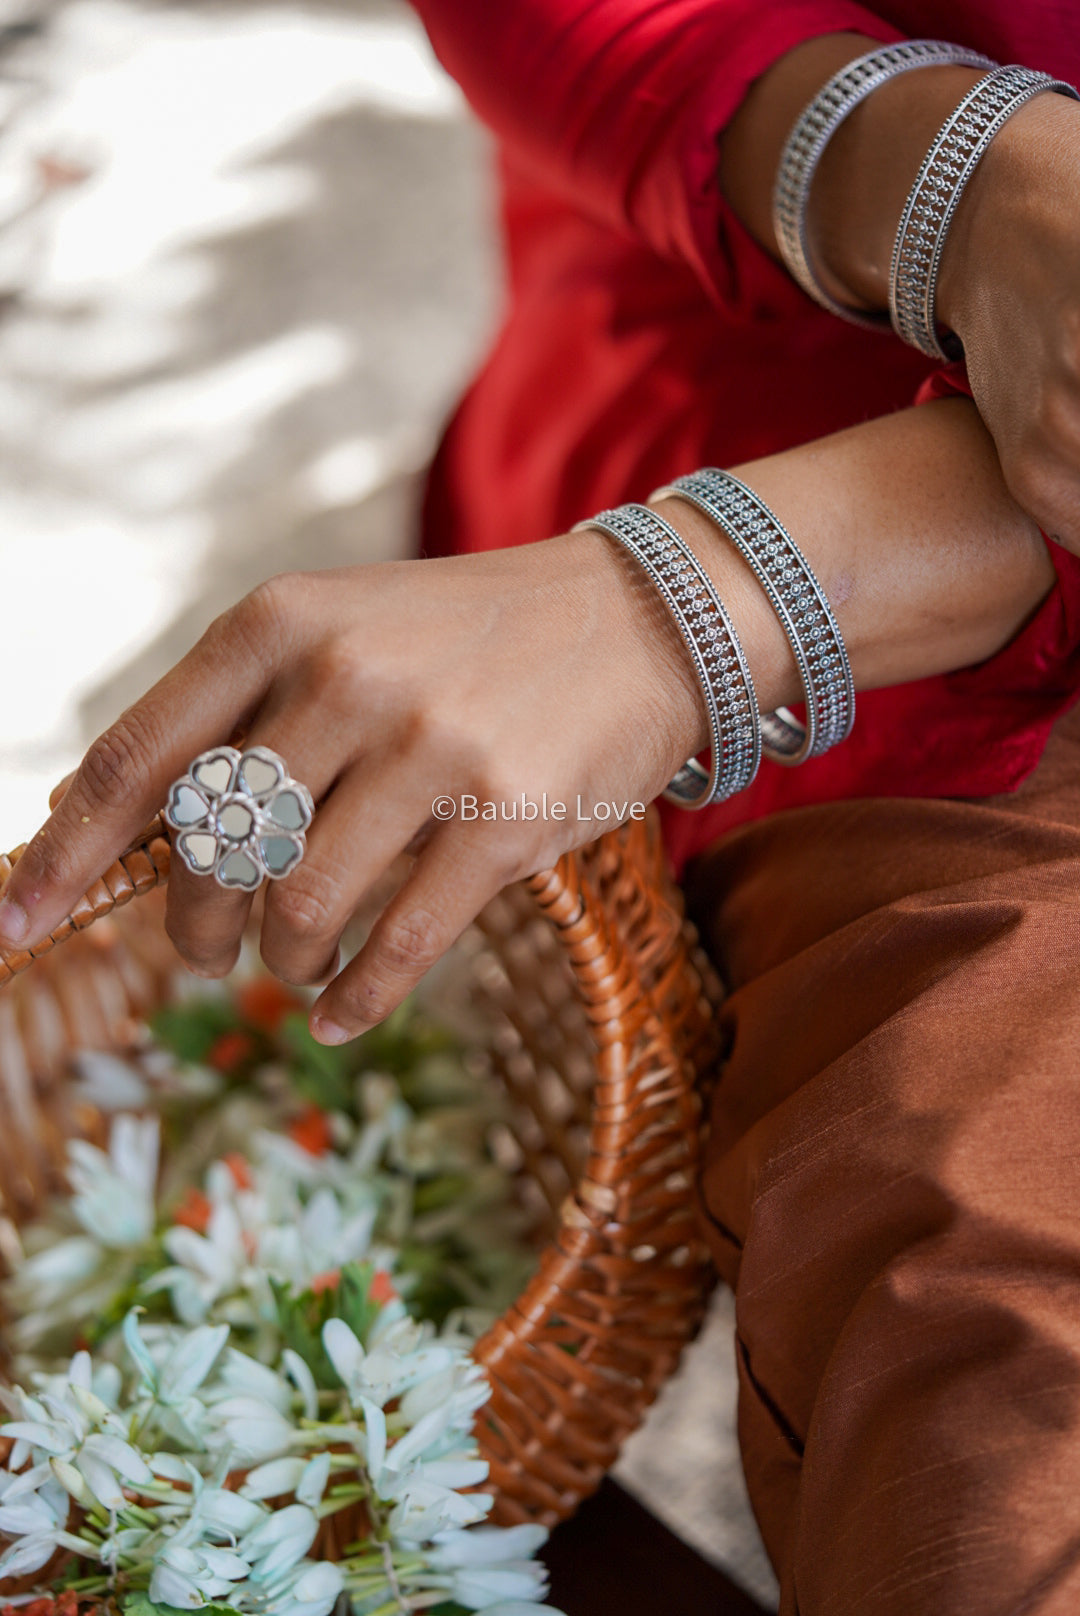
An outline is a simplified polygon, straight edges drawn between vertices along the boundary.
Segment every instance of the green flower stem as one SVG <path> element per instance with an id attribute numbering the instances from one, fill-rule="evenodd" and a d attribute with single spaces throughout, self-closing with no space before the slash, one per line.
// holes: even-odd
<path id="1" fill-rule="evenodd" d="M 371 1575 L 364 1568 L 362 1561 L 367 1560 L 378 1566 L 380 1575 L 384 1575 L 385 1558 L 381 1548 L 372 1550 L 366 1555 L 350 1557 L 340 1562 L 347 1583 L 351 1586 L 352 1582 Z M 414 1554 L 395 1559 L 395 1568 L 399 1576 L 413 1576 L 425 1570 L 426 1562 L 422 1555 Z"/>
<path id="2" fill-rule="evenodd" d="M 317 1435 L 330 1442 L 340 1442 L 344 1440 L 363 1440 L 366 1434 L 361 1427 L 353 1422 L 318 1421 L 300 1418 L 297 1438 L 310 1440 Z M 339 1456 L 347 1459 L 348 1454 Z"/>
<path id="3" fill-rule="evenodd" d="M 68 1589 L 89 1595 L 95 1595 L 110 1592 L 111 1578 L 98 1576 L 72 1580 L 64 1579 L 63 1586 Z"/>
<path id="4" fill-rule="evenodd" d="M 315 1512 L 317 1519 L 322 1520 L 327 1519 L 343 1511 L 364 1497 L 363 1491 L 358 1489 L 350 1492 L 348 1496 L 325 1499 L 317 1506 Z"/>
<path id="5" fill-rule="evenodd" d="M 129 1517 L 137 1524 L 155 1528 L 160 1525 L 160 1517 L 157 1512 L 136 1504 L 128 1504 L 121 1513 L 121 1518 L 126 1521 Z M 192 1495 L 190 1493 L 183 1495 L 190 1500 Z"/>

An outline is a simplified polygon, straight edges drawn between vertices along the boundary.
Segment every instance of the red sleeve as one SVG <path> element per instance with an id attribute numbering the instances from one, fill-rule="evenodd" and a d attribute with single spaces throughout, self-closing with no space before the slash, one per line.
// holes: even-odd
<path id="1" fill-rule="evenodd" d="M 848 30 L 888 42 L 902 37 L 889 24 L 852 0 L 413 0 L 438 54 L 479 115 L 537 176 L 607 223 L 639 234 L 659 255 L 688 262 L 715 298 L 722 293 L 727 275 L 722 249 L 724 215 L 716 179 L 716 138 L 736 110 L 751 83 L 784 53 L 811 37 Z"/>

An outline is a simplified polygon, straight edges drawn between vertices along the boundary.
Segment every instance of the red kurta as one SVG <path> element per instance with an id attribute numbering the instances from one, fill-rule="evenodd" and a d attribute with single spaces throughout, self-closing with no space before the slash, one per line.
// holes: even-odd
<path id="1" fill-rule="evenodd" d="M 452 420 L 432 470 L 424 518 L 424 549 L 444 553 L 504 547 L 558 534 L 601 507 L 646 497 L 656 486 L 698 466 L 743 463 L 909 404 L 933 367 L 896 338 L 849 326 L 816 307 L 751 239 L 725 204 L 716 182 L 716 140 L 752 81 L 789 48 L 820 33 L 850 30 L 882 40 L 938 36 L 1080 82 L 1080 21 L 1070 0 L 900 0 L 873 9 L 833 0 L 415 0 L 440 57 L 500 141 L 511 304 L 492 354 Z M 780 808 L 856 795 L 983 796 L 1016 787 L 1039 760 L 1054 720 L 1080 695 L 1080 561 L 1052 545 L 1059 584 L 1024 631 L 1001 654 L 976 668 L 860 695 L 854 735 L 826 756 L 793 771 L 765 762 L 753 787 L 724 805 L 695 814 L 665 806 L 665 834 L 677 865 L 729 826 Z"/>

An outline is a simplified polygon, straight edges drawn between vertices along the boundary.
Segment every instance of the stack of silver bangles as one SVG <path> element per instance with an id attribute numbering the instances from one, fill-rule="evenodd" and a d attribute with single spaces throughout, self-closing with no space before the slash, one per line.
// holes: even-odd
<path id="1" fill-rule="evenodd" d="M 780 159 L 773 195 L 773 224 L 779 250 L 789 272 L 808 295 L 836 315 L 860 325 L 894 329 L 904 341 L 939 360 L 962 357 L 962 346 L 952 333 L 939 338 L 936 311 L 937 280 L 950 226 L 967 184 L 993 139 L 1011 116 L 1036 95 L 1049 91 L 1080 99 L 1074 87 L 1047 74 L 1020 66 L 1000 67 L 981 54 L 944 42 L 920 40 L 876 50 L 848 64 L 825 84 L 800 115 L 792 129 Z M 896 235 L 890 268 L 889 317 L 847 306 L 834 299 L 821 284 L 811 262 L 806 222 L 811 184 L 829 141 L 856 106 L 883 83 L 915 67 L 957 65 L 989 69 L 965 96 L 934 138 L 907 198 Z"/>
<path id="2" fill-rule="evenodd" d="M 850 665 L 840 631 L 826 596 L 802 552 L 774 514 L 742 481 L 726 472 L 711 467 L 679 478 L 651 498 L 679 497 L 702 509 L 732 542 L 755 573 L 780 620 L 793 651 L 806 698 L 805 725 L 785 708 L 760 715 L 750 670 L 733 624 L 705 569 L 674 527 L 651 507 L 633 504 L 606 511 L 578 525 L 578 529 L 597 529 L 616 539 L 645 571 L 666 604 L 690 653 L 703 693 L 709 724 L 712 758 L 708 774 L 693 757 L 675 773 L 663 795 L 686 809 L 723 801 L 750 785 L 763 755 L 790 766 L 818 756 L 848 736 L 854 722 L 855 696 Z"/>

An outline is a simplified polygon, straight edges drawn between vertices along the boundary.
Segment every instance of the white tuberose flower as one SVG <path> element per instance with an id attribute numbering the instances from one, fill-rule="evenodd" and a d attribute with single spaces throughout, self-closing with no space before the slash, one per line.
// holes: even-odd
<path id="1" fill-rule="evenodd" d="M 152 1602 L 186 1608 L 198 1608 L 210 1601 L 228 1597 L 233 1591 L 233 1584 L 247 1578 L 249 1567 L 244 1557 L 231 1551 L 202 1543 L 187 1543 L 183 1530 L 175 1535 L 155 1557 L 149 1592 Z"/>
<path id="2" fill-rule="evenodd" d="M 69 1496 L 45 1467 L 40 1467 L 33 1490 L 24 1489 L 12 1498 L 13 1486 L 25 1478 L 0 1473 L 0 1532 L 16 1539 L 0 1558 L 0 1579 L 25 1576 L 44 1567 L 67 1537 L 66 1528 L 69 1511 Z"/>
<path id="3" fill-rule="evenodd" d="M 123 1338 L 130 1355 L 140 1371 L 141 1415 L 152 1414 L 159 1426 L 176 1440 L 200 1448 L 205 1445 L 207 1410 L 197 1393 L 219 1355 L 228 1335 L 228 1326 L 203 1326 L 189 1332 L 169 1331 L 163 1335 L 164 1351 L 154 1356 L 139 1330 L 137 1309 L 132 1309 L 124 1319 Z"/>
<path id="4" fill-rule="evenodd" d="M 73 1192 L 70 1207 L 81 1226 L 107 1248 L 124 1249 L 141 1244 L 152 1234 L 155 1221 L 154 1199 L 158 1165 L 159 1129 L 157 1119 L 120 1114 L 115 1117 L 110 1133 L 108 1154 L 80 1139 L 68 1142 L 69 1178 Z"/>
<path id="5" fill-rule="evenodd" d="M 431 1375 L 451 1367 L 455 1356 L 453 1347 L 435 1340 L 410 1318 L 401 1319 L 367 1352 L 345 1321 L 332 1317 L 323 1327 L 323 1345 L 354 1406 L 366 1399 L 381 1407 Z"/>
<path id="6" fill-rule="evenodd" d="M 44 1567 L 58 1547 L 68 1547 L 84 1557 L 104 1559 L 113 1538 L 86 1543 L 66 1531 L 71 1497 L 87 1510 L 121 1511 L 127 1502 L 124 1487 L 137 1489 L 152 1482 L 152 1474 L 141 1455 L 127 1439 L 127 1426 L 91 1388 L 92 1373 L 89 1354 L 81 1352 L 71 1362 L 67 1376 L 45 1377 L 37 1397 L 17 1388 L 2 1393 L 5 1407 L 20 1417 L 0 1427 L 0 1433 L 12 1441 L 5 1471 L 0 1472 L 0 1531 L 16 1540 L 0 1559 L 0 1577 L 23 1576 Z"/>
<path id="7" fill-rule="evenodd" d="M 221 1370 L 211 1391 L 208 1413 L 208 1443 L 212 1450 L 229 1454 L 232 1461 L 245 1465 L 259 1465 L 287 1454 L 293 1446 L 298 1431 L 291 1414 L 295 1391 L 289 1379 L 236 1349 L 230 1349 L 225 1356 Z M 284 1356 L 287 1369 L 292 1371 L 294 1379 L 300 1379 L 295 1366 L 295 1354 L 287 1352 Z M 306 1403 L 311 1389 L 301 1384 L 300 1392 Z"/>
<path id="8" fill-rule="evenodd" d="M 546 1529 L 537 1525 L 525 1524 L 510 1528 L 484 1527 L 441 1534 L 425 1555 L 432 1570 L 449 1572 L 450 1597 L 469 1609 L 479 1610 L 490 1616 L 491 1608 L 517 1608 L 537 1616 L 537 1604 L 547 1590 L 547 1570 L 533 1558 L 548 1536 Z"/>
<path id="9" fill-rule="evenodd" d="M 304 1559 L 266 1594 L 260 1607 L 265 1616 L 328 1616 L 344 1587 L 344 1576 L 340 1567 L 335 1563 L 325 1561 L 315 1562 Z"/>

